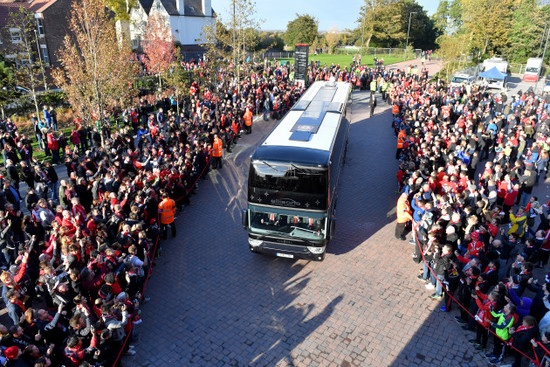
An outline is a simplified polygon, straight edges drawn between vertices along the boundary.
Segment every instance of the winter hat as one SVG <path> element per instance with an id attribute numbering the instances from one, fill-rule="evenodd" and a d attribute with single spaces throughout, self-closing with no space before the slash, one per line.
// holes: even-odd
<path id="1" fill-rule="evenodd" d="M 20 350 L 19 349 L 17 346 L 12 346 L 4 350 L 4 354 L 7 359 L 10 360 L 16 359 L 19 355 Z"/>

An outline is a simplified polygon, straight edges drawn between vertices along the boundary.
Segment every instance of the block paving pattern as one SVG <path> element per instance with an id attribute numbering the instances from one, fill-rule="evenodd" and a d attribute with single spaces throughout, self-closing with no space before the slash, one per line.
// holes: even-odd
<path id="1" fill-rule="evenodd" d="M 152 300 L 144 306 L 135 356 L 122 359 L 125 366 L 325 366 L 341 367 L 364 366 L 487 366 L 487 360 L 466 342 L 471 336 L 458 327 L 451 315 L 438 312 L 440 303 L 429 299 L 430 294 L 416 278 L 419 266 L 411 260 L 412 245 L 394 239 L 396 184 L 395 138 L 391 126 L 391 107 L 380 101 L 374 117 L 368 118 L 368 92 L 354 92 L 353 112 L 346 166 L 341 177 L 337 211 L 337 233 L 323 262 L 296 261 L 268 257 L 248 252 L 247 232 L 241 228 L 240 210 L 246 206 L 246 183 L 249 158 L 255 147 L 269 132 L 275 122 L 256 121 L 251 135 L 244 135 L 230 156 L 226 156 L 223 169 L 210 174 L 208 180 L 200 182 L 199 192 L 177 220 L 178 237 L 163 243 L 163 250 L 148 285 L 147 294 Z M 440 64 L 432 63 L 431 67 L 438 68 Z"/>

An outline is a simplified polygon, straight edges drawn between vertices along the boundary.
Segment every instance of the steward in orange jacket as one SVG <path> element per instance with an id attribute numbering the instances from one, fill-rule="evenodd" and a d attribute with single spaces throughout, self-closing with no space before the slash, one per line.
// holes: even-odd
<path id="1" fill-rule="evenodd" d="M 246 134 L 250 134 L 251 133 L 252 125 L 253 114 L 248 107 L 245 112 L 243 118 L 244 118 L 244 122 L 246 131 Z"/>
<path id="2" fill-rule="evenodd" d="M 406 132 L 402 129 L 401 129 L 398 134 L 397 138 L 397 142 L 396 159 L 399 159 L 401 152 L 404 147 L 405 141 L 407 136 Z"/>
<path id="3" fill-rule="evenodd" d="M 411 210 L 408 199 L 408 193 L 402 193 L 399 198 L 397 204 L 396 212 L 397 216 L 397 222 L 395 230 L 395 237 L 402 240 L 406 240 L 404 233 L 407 223 L 412 220 Z"/>
<path id="4" fill-rule="evenodd" d="M 165 192 L 161 193 L 162 201 L 158 205 L 159 216 L 161 227 L 162 236 L 165 240 L 167 237 L 167 231 L 169 224 L 171 227 L 172 234 L 175 238 L 176 234 L 176 229 L 174 221 L 175 217 L 176 209 L 176 205 L 174 200 L 170 199 L 167 193 Z"/>
<path id="5" fill-rule="evenodd" d="M 216 133 L 214 136 L 214 140 L 212 148 L 212 155 L 213 159 L 212 166 L 213 169 L 222 168 L 223 164 L 222 160 L 223 154 L 223 143 L 222 141 Z"/>

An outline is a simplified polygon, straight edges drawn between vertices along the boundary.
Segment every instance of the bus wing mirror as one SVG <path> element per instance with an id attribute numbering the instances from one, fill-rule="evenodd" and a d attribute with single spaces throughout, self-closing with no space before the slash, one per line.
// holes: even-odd
<path id="1" fill-rule="evenodd" d="M 332 240 L 333 237 L 335 232 L 336 220 L 335 218 L 332 218 L 330 222 L 329 235 Z"/>
<path id="2" fill-rule="evenodd" d="M 248 211 L 247 209 L 243 209 L 241 215 L 242 213 L 241 219 L 243 228 L 246 229 L 248 228 Z"/>

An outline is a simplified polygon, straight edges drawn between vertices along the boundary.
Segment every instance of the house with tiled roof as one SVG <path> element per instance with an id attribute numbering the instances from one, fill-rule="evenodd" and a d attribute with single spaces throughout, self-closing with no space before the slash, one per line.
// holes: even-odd
<path id="1" fill-rule="evenodd" d="M 57 52 L 61 48 L 64 38 L 67 33 L 67 20 L 70 10 L 71 0 L 0 0 L 0 53 L 8 59 L 16 59 L 12 52 L 13 45 L 20 41 L 20 36 L 19 29 L 10 22 L 10 13 L 16 12 L 21 7 L 27 9 L 33 13 L 36 21 L 35 39 L 36 47 L 40 50 L 37 54 L 45 64 L 47 68 L 59 66 L 59 62 L 57 56 Z"/>
<path id="2" fill-rule="evenodd" d="M 143 41 L 146 30 L 149 17 L 156 13 L 166 19 L 171 28 L 173 37 L 175 42 L 179 42 L 183 46 L 196 46 L 205 43 L 201 36 L 202 31 L 202 27 L 214 21 L 214 13 L 211 4 L 211 0 L 138 0 L 136 5 L 130 12 L 129 32 L 133 48 L 139 50 Z"/>

